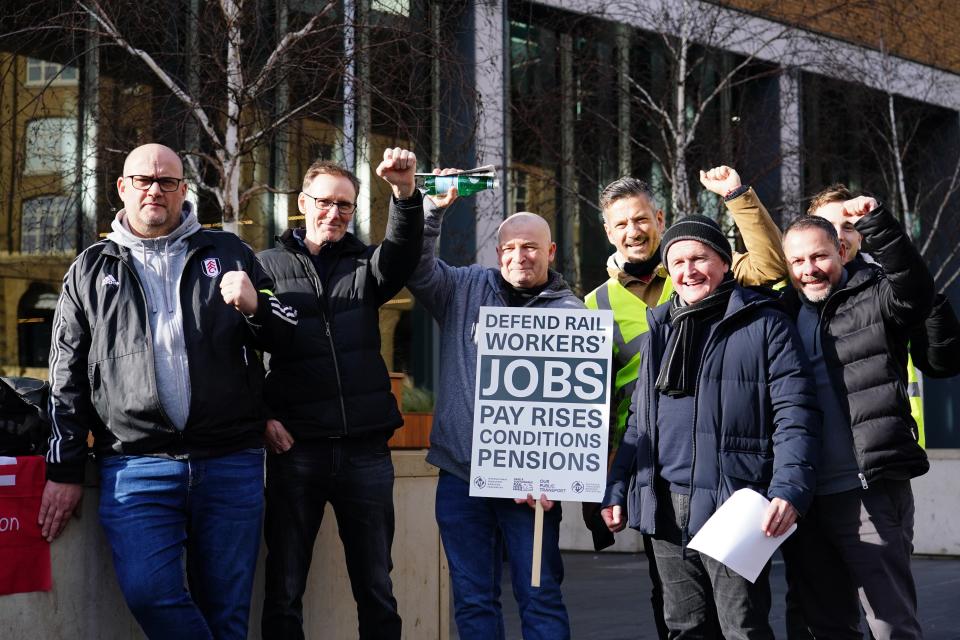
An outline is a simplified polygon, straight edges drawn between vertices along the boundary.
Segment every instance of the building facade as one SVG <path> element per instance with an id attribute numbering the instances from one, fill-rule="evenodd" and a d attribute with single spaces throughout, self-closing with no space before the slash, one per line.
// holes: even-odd
<path id="1" fill-rule="evenodd" d="M 234 229 L 256 249 L 266 248 L 281 230 L 299 223 L 296 201 L 300 177 L 313 159 L 331 157 L 355 168 L 362 182 L 355 232 L 370 243 L 382 237 L 388 193 L 372 171 L 387 146 L 414 147 L 422 168 L 498 164 L 502 187 L 457 204 L 445 224 L 440 254 L 452 263 L 495 262 L 495 229 L 507 212 L 533 210 L 549 221 L 558 244 L 557 267 L 581 295 L 603 282 L 609 250 L 596 201 L 603 185 L 624 174 L 649 180 L 669 218 L 694 210 L 717 216 L 737 240 L 718 200 L 698 187 L 697 171 L 724 163 L 736 167 L 782 225 L 805 210 L 807 197 L 837 180 L 878 195 L 896 211 L 919 243 L 943 292 L 960 305 L 960 225 L 956 224 L 960 181 L 960 49 L 953 36 L 960 25 L 960 9 L 951 2 L 890 0 L 866 3 L 662 0 L 543 0 L 376 1 L 262 0 L 250 3 L 233 30 L 212 2 L 163 0 L 131 20 L 120 3 L 103 2 L 108 15 L 61 14 L 58 3 L 36 0 L 0 20 L 6 35 L 0 46 L 0 366 L 6 374 L 43 375 L 54 302 L 63 273 L 77 252 L 106 232 L 119 203 L 114 186 L 127 150 L 149 140 L 164 142 L 184 154 L 202 223 Z M 438 368 L 432 322 L 404 291 L 383 311 L 384 355 L 394 369 L 406 371 L 418 386 L 432 387 Z M 960 449 L 960 390 L 956 381 L 924 381 L 928 448 L 950 461 Z M 227 81 L 238 68 L 247 83 L 239 87 Z M 139 22 L 163 27 L 137 32 Z M 122 42 L 151 54 L 149 61 Z"/>

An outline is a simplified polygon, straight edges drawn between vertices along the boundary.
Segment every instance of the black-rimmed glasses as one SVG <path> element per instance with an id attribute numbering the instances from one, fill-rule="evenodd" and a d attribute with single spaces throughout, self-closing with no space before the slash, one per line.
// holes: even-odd
<path id="1" fill-rule="evenodd" d="M 123 177 L 130 180 L 131 184 L 136 190 L 147 191 L 152 187 L 153 183 L 157 183 L 161 191 L 166 192 L 173 192 L 177 190 L 184 179 L 180 178 L 164 177 L 157 177 L 141 175 L 131 175 Z"/>
<path id="2" fill-rule="evenodd" d="M 350 215 L 355 211 L 356 207 L 355 203 L 340 201 L 335 201 L 324 198 L 316 197 L 305 192 L 301 192 L 306 196 L 314 201 L 316 207 L 320 210 L 326 210 L 335 205 L 339 213 L 343 215 Z"/>

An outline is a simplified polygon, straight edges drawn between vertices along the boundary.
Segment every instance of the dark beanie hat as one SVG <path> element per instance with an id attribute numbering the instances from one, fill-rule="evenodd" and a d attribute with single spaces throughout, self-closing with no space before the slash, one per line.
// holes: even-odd
<path id="1" fill-rule="evenodd" d="M 666 265 L 668 252 L 671 245 L 677 241 L 692 240 L 702 242 L 715 250 L 728 265 L 732 263 L 732 253 L 730 244 L 715 221 L 702 215 L 688 215 L 678 220 L 668 228 L 662 237 L 660 245 L 660 253 L 661 261 Z"/>

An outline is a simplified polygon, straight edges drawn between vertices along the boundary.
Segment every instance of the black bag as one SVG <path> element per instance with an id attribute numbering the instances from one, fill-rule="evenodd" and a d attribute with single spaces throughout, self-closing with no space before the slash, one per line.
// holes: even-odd
<path id="1" fill-rule="evenodd" d="M 45 453 L 50 430 L 47 409 L 49 386 L 45 381 L 26 377 L 0 377 L 0 455 L 7 456 L 39 455 Z"/>

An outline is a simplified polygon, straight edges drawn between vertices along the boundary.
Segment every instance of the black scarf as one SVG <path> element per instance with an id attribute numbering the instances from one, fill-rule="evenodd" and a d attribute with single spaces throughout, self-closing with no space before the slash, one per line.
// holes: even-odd
<path id="1" fill-rule="evenodd" d="M 520 307 L 525 306 L 529 301 L 537 296 L 549 287 L 550 283 L 550 277 L 548 273 L 548 280 L 541 285 L 531 288 L 526 289 L 515 287 L 507 281 L 501 275 L 500 279 L 502 290 L 506 297 L 509 307 Z"/>
<path id="2" fill-rule="evenodd" d="M 660 264 L 660 256 L 658 250 L 651 257 L 644 261 L 636 263 L 624 260 L 622 264 L 623 271 L 629 275 L 636 278 L 646 278 L 652 274 Z"/>
<path id="3" fill-rule="evenodd" d="M 693 395 L 698 372 L 699 360 L 696 348 L 700 340 L 703 329 L 724 313 L 736 282 L 729 271 L 722 282 L 710 295 L 695 303 L 685 306 L 676 292 L 671 295 L 670 323 L 673 329 L 666 346 L 666 363 L 662 365 L 656 383 L 656 390 L 672 397 Z"/>

